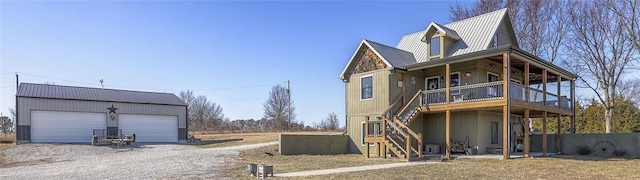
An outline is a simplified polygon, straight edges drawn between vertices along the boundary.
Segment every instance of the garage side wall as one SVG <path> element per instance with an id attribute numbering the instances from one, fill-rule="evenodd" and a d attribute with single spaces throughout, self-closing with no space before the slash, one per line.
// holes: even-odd
<path id="1" fill-rule="evenodd" d="M 182 141 L 186 140 L 187 135 L 186 116 L 186 106 L 164 105 L 145 104 L 127 103 L 109 102 L 91 101 L 73 100 L 51 99 L 37 98 L 17 97 L 18 105 L 17 112 L 19 119 L 17 126 L 17 139 L 19 143 L 28 143 L 31 139 L 31 111 L 54 111 L 77 112 L 107 113 L 110 111 L 106 108 L 113 106 L 118 109 L 115 111 L 119 114 L 131 114 L 154 115 L 165 115 L 178 116 L 178 140 Z M 107 122 L 107 127 L 118 127 L 117 117 L 114 121 L 108 118 L 104 120 Z"/>

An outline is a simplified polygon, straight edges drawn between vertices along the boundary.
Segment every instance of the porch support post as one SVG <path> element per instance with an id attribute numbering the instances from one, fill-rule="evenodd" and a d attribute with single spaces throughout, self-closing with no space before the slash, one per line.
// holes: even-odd
<path id="1" fill-rule="evenodd" d="M 388 149 L 385 143 L 381 143 L 382 145 L 383 154 L 381 155 L 383 155 L 382 158 L 385 159 L 387 158 L 387 154 L 388 150 L 386 149 Z"/>
<path id="2" fill-rule="evenodd" d="M 547 106 L 547 71 L 548 70 L 544 69 L 542 71 L 542 75 L 543 91 L 543 105 Z"/>
<path id="3" fill-rule="evenodd" d="M 502 144 L 503 144 L 502 150 L 503 154 L 503 160 L 509 159 L 509 152 L 510 152 L 508 136 L 509 136 L 508 127 L 510 126 L 508 122 L 509 114 L 508 110 L 508 106 L 503 106 L 503 140 Z"/>
<path id="4" fill-rule="evenodd" d="M 524 129 L 525 127 L 524 136 L 524 157 L 526 158 L 530 157 L 530 139 L 529 116 L 529 109 L 527 108 L 525 108 L 524 115 Z"/>
<path id="5" fill-rule="evenodd" d="M 445 77 L 445 85 L 446 103 L 449 104 L 450 102 L 450 70 L 450 64 L 446 64 Z"/>
<path id="6" fill-rule="evenodd" d="M 543 156 L 547 156 L 547 134 L 546 130 L 547 124 L 547 113 L 545 110 L 543 113 L 543 119 L 542 136 Z"/>
<path id="7" fill-rule="evenodd" d="M 379 158 L 381 155 L 381 143 L 379 142 L 377 143 L 376 144 L 376 154 Z"/>
<path id="8" fill-rule="evenodd" d="M 507 105 L 503 107 L 503 159 L 510 159 L 511 142 L 511 138 L 510 107 L 510 91 L 509 93 L 510 85 L 511 74 L 510 67 L 510 54 L 506 52 L 503 56 L 503 64 L 502 62 L 503 69 L 503 98 L 507 101 Z"/>
<path id="9" fill-rule="evenodd" d="M 529 102 L 530 100 L 530 80 L 529 63 L 530 62 L 526 61 L 524 63 L 524 77 L 525 95 L 525 102 Z M 527 118 L 524 120 L 528 121 L 529 119 Z"/>
<path id="10" fill-rule="evenodd" d="M 406 86 L 407 86 L 409 81 L 411 81 L 407 78 L 410 77 L 406 74 L 408 73 L 402 73 L 402 106 L 403 104 L 403 107 L 406 102 Z"/>
<path id="11" fill-rule="evenodd" d="M 365 142 L 365 156 L 366 158 L 370 158 L 370 147 L 369 143 Z"/>
<path id="12" fill-rule="evenodd" d="M 370 158 L 370 146 L 368 140 L 367 142 L 367 138 L 369 135 L 369 117 L 366 117 L 365 122 L 365 128 L 364 132 L 365 134 L 364 133 L 365 141 L 365 156 L 366 158 Z"/>
<path id="13" fill-rule="evenodd" d="M 573 113 L 573 114 L 571 117 L 571 133 L 575 134 L 576 133 L 575 120 L 576 111 L 575 106 L 575 80 L 571 80 L 570 83 L 570 90 L 571 96 L 570 94 L 571 100 L 571 109 Z"/>
<path id="14" fill-rule="evenodd" d="M 448 159 L 450 158 L 450 145 L 451 141 L 450 132 L 450 124 L 451 114 L 450 110 L 446 110 L 445 123 L 445 145 L 446 143 L 445 150 L 445 158 Z"/>
<path id="15" fill-rule="evenodd" d="M 561 152 L 562 145 L 561 136 L 561 128 L 562 114 L 558 113 L 557 121 L 557 125 L 556 144 L 556 150 L 559 155 Z M 557 97 L 558 107 L 561 107 L 562 109 L 563 104 L 564 104 L 561 97 L 561 84 L 562 78 L 560 75 L 556 75 L 557 77 Z"/>

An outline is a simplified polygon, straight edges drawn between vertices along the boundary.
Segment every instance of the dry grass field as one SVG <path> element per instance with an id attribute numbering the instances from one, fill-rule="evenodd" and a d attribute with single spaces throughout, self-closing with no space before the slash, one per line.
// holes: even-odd
<path id="1" fill-rule="evenodd" d="M 4 149 L 14 146 L 14 144 L 0 144 L 0 168 L 10 167 L 9 166 L 10 164 L 8 163 L 4 153 Z"/>
<path id="2" fill-rule="evenodd" d="M 8 144 L 15 143 L 15 134 L 0 134 L 0 144 L 5 144 L 10 143 Z"/>
<path id="3" fill-rule="evenodd" d="M 638 167 L 640 160 L 636 159 L 632 160 L 622 159 L 601 159 L 588 156 L 560 156 L 549 158 L 519 159 L 506 160 L 508 161 L 481 159 L 459 159 L 441 163 L 403 167 L 374 171 L 367 171 L 319 176 L 291 178 L 294 179 L 405 179 L 640 179 L 640 170 Z"/>
<path id="4" fill-rule="evenodd" d="M 233 179 L 256 179 L 248 174 L 247 165 L 249 163 L 262 164 L 268 164 L 273 165 L 276 173 L 294 172 L 301 171 L 325 169 L 344 167 L 381 164 L 400 162 L 398 160 L 384 159 L 366 159 L 360 154 L 330 155 L 289 155 L 285 156 L 278 153 L 278 145 L 274 145 L 261 148 L 242 151 L 241 154 L 242 161 L 226 168 L 226 175 Z M 351 178 L 354 179 L 361 179 L 359 178 Z"/>
<path id="5" fill-rule="evenodd" d="M 282 134 L 340 134 L 343 132 L 270 132 L 248 133 L 211 133 L 199 131 L 189 132 L 190 135 L 194 135 L 196 138 L 201 139 L 201 141 L 194 143 L 201 146 L 205 148 L 220 147 L 225 147 L 241 145 L 261 143 L 270 142 L 279 140 L 279 135 Z"/>

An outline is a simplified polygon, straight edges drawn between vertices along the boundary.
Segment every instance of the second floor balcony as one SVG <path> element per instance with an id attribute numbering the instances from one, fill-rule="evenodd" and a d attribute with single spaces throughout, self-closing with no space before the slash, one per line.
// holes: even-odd
<path id="1" fill-rule="evenodd" d="M 450 94 L 449 101 L 447 104 L 446 95 L 446 89 L 444 88 L 432 90 L 427 90 L 423 91 L 423 100 L 422 102 L 424 106 L 432 106 L 450 104 L 457 104 L 473 102 L 496 100 L 505 99 L 504 86 L 504 81 L 492 82 L 475 84 L 453 87 L 449 88 Z M 527 88 L 526 86 L 513 82 L 509 82 L 509 98 L 513 101 L 528 103 L 571 110 L 574 102 L 571 99 L 569 94 L 559 96 L 558 93 L 545 92 L 534 85 Z"/>

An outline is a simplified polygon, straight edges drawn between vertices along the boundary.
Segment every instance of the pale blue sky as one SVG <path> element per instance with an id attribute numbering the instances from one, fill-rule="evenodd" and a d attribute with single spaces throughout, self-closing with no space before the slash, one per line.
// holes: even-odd
<path id="1" fill-rule="evenodd" d="M 98 79 L 104 79 L 106 88 L 167 92 L 178 94 L 181 90 L 192 89 L 198 95 L 204 95 L 223 107 L 225 115 L 231 119 L 261 118 L 263 113 L 262 105 L 271 86 L 291 80 L 292 95 L 297 111 L 297 120 L 310 124 L 325 118 L 329 112 L 335 111 L 344 126 L 344 83 L 337 78 L 363 38 L 394 46 L 406 34 L 422 30 L 432 21 L 447 23 L 449 2 L 334 2 L 210 2 L 204 1 L 182 2 L 58 2 L 50 3 L 1 1 L 0 6 L 0 82 L 1 112 L 8 113 L 7 107 L 13 107 L 15 102 L 15 72 L 19 72 L 21 82 L 43 83 L 47 81 L 62 85 L 99 87 Z"/>

